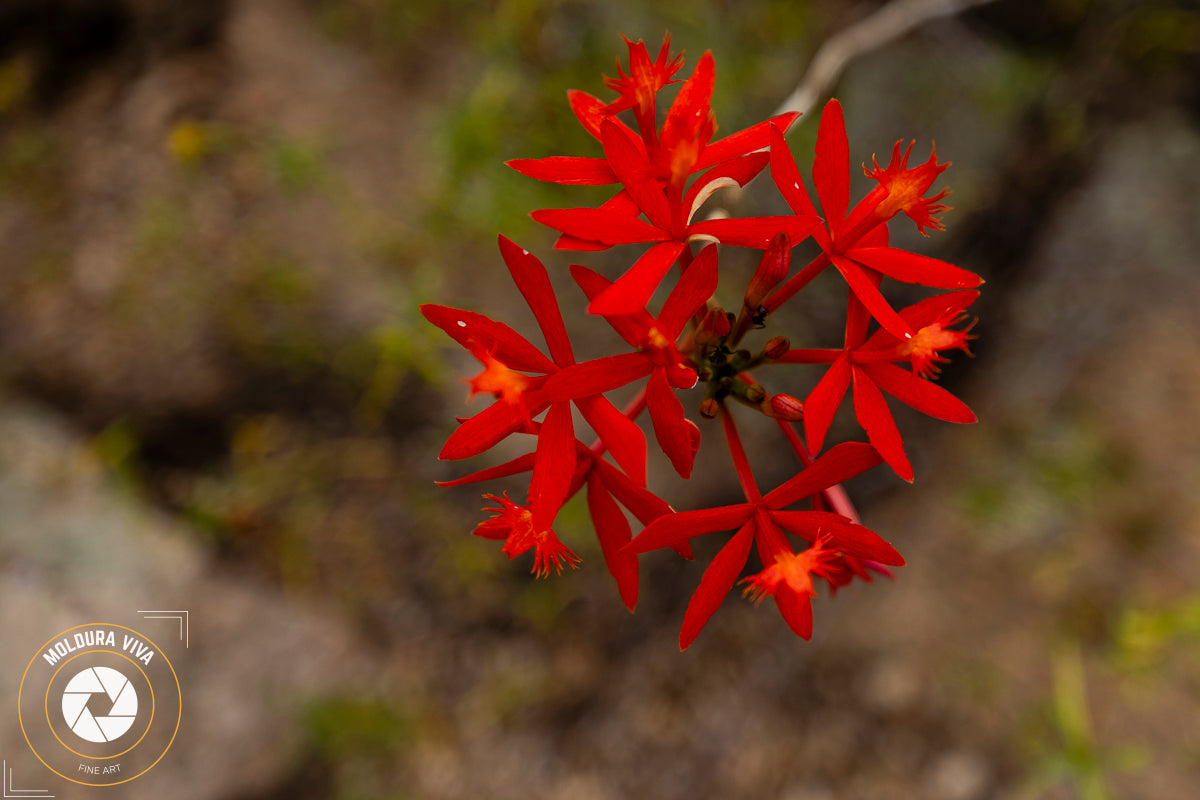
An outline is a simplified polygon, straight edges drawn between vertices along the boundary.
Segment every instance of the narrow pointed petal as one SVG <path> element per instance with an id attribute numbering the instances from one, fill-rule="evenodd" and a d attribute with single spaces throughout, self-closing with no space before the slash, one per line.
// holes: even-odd
<path id="1" fill-rule="evenodd" d="M 770 167 L 772 178 L 788 205 L 799 216 L 818 216 L 807 191 L 796 163 L 784 136 L 779 130 L 772 128 L 770 140 Z"/>
<path id="2" fill-rule="evenodd" d="M 594 467 L 595 472 L 600 475 L 611 494 L 645 526 L 662 516 L 674 513 L 669 504 L 649 491 L 643 486 L 635 484 L 630 477 L 602 459 L 596 459 Z"/>
<path id="3" fill-rule="evenodd" d="M 557 300 L 544 265 L 528 251 L 501 235 L 499 239 L 499 246 L 514 282 L 530 307 L 542 331 L 552 358 L 557 366 L 562 367 L 574 363 L 574 357 Z"/>
<path id="4" fill-rule="evenodd" d="M 912 283 L 935 288 L 952 289 L 971 289 L 984 283 L 978 275 L 943 261 L 892 247 L 860 247 L 847 251 L 845 257 L 902 282 Z"/>
<path id="5" fill-rule="evenodd" d="M 511 369 L 537 373 L 550 373 L 557 369 L 556 365 L 527 340 L 507 325 L 492 320 L 482 314 L 433 304 L 425 304 L 419 308 L 426 319 L 441 329 L 462 346 L 473 352 L 482 351 L 490 355 Z"/>
<path id="6" fill-rule="evenodd" d="M 658 443 L 671 462 L 677 473 L 686 480 L 690 477 L 694 460 L 699 444 L 699 435 L 695 425 L 685 418 L 683 408 L 667 380 L 664 369 L 654 369 L 648 384 L 647 404 Z"/>
<path id="7" fill-rule="evenodd" d="M 669 233 L 636 217 L 594 208 L 570 208 L 566 209 L 544 209 L 533 211 L 530 216 L 536 221 L 552 229 L 576 238 L 608 245 L 636 244 L 650 242 L 662 242 L 672 239 Z"/>
<path id="8" fill-rule="evenodd" d="M 647 447 L 645 437 L 640 427 L 617 409 L 612 403 L 600 394 L 577 398 L 575 402 L 585 419 L 626 474 L 639 485 L 644 486 L 646 482 L 646 469 Z"/>
<path id="9" fill-rule="evenodd" d="M 697 536 L 734 529 L 744 524 L 753 517 L 754 506 L 745 503 L 737 505 L 674 513 L 656 519 L 634 538 L 629 547 L 633 553 L 642 553 L 664 547 L 669 547 Z"/>
<path id="10" fill-rule="evenodd" d="M 632 347 L 638 348 L 644 340 L 648 326 L 652 324 L 652 319 L 643 308 L 639 313 L 607 316 L 606 320 L 621 337 Z M 591 269 L 577 264 L 571 264 L 570 269 L 571 274 L 590 302 L 601 295 L 613 282 Z"/>
<path id="11" fill-rule="evenodd" d="M 710 143 L 704 150 L 694 169 L 700 171 L 732 159 L 771 146 L 773 139 L 772 134 L 787 130 L 800 115 L 795 112 L 789 112 L 771 118 L 767 120 Z"/>
<path id="12" fill-rule="evenodd" d="M 680 89 L 663 123 L 661 141 L 663 148 L 669 151 L 683 142 L 695 140 L 707 122 L 710 115 L 711 98 L 715 82 L 715 67 L 711 52 L 706 51 L 697 63 L 694 71 Z"/>
<path id="13" fill-rule="evenodd" d="M 658 317 L 658 326 L 663 335 L 673 341 L 677 339 L 687 323 L 706 302 L 711 299 L 716 290 L 718 281 L 718 261 L 717 246 L 710 245 L 705 247 L 691 263 L 667 299 Z"/>
<path id="14" fill-rule="evenodd" d="M 631 539 L 631 530 L 627 519 L 596 473 L 592 472 L 588 477 L 586 497 L 589 511 L 607 568 L 616 582 L 622 600 L 631 612 L 636 608 L 639 587 L 637 555 L 623 549 Z"/>
<path id="15" fill-rule="evenodd" d="M 806 640 L 811 640 L 813 624 L 813 617 L 811 603 L 811 598 L 808 594 L 798 593 L 787 588 L 783 588 L 774 594 L 774 599 L 781 615 L 790 629 L 797 635 Z"/>
<path id="16" fill-rule="evenodd" d="M 506 165 L 523 175 L 542 181 L 566 185 L 602 185 L 618 183 L 619 179 L 605 158 L 554 156 L 540 159 L 513 159 L 506 161 Z"/>
<path id="17" fill-rule="evenodd" d="M 839 102 L 835 99 L 829 101 L 824 108 L 819 125 L 813 169 L 813 179 L 824 215 L 835 238 L 845 219 L 849 198 L 849 155 L 843 113 Z"/>
<path id="18" fill-rule="evenodd" d="M 768 216 L 769 217 L 733 218 L 706 220 L 688 225 L 687 232 L 689 237 L 713 237 L 723 244 L 764 250 L 779 232 L 788 234 L 788 246 L 793 247 L 811 235 L 821 224 L 820 217 L 782 216 Z"/>
<path id="19" fill-rule="evenodd" d="M 605 316 L 633 314 L 644 310 L 647 303 L 685 246 L 682 242 L 666 241 L 654 246 L 635 262 L 617 281 L 591 302 L 588 308 L 589 313 Z"/>
<path id="20" fill-rule="evenodd" d="M 595 97 L 585 92 L 578 90 L 568 90 L 568 98 L 570 107 L 584 129 L 599 141 L 601 135 L 600 131 L 602 122 L 609 114 L 604 110 L 607 104 Z"/>
<path id="21" fill-rule="evenodd" d="M 551 400 L 575 399 L 604 393 L 620 387 L 649 374 L 655 365 L 641 353 L 624 353 L 575 364 L 560 370 L 550 377 L 542 388 L 544 395 Z"/>
<path id="22" fill-rule="evenodd" d="M 566 402 L 557 402 L 552 404 L 542 424 L 538 437 L 535 464 L 530 485 L 529 498 L 534 530 L 546 530 L 552 527 L 554 519 L 565 500 L 575 471 L 575 441 L 570 404 Z"/>
<path id="23" fill-rule="evenodd" d="M 437 457 L 442 460 L 458 460 L 477 455 L 489 449 L 503 439 L 525 426 L 527 418 L 519 408 L 504 402 L 495 402 L 487 408 L 464 421 L 450 436 Z M 534 401 L 526 394 L 528 417 L 534 417 L 549 405 L 549 401 L 541 400 Z"/>
<path id="24" fill-rule="evenodd" d="M 854 293 L 880 325 L 900 339 L 908 338 L 913 332 L 907 324 L 884 298 L 878 286 L 860 265 L 843 256 L 830 254 L 830 260 L 845 279 Z"/>
<path id="25" fill-rule="evenodd" d="M 501 478 L 532 471 L 537 453 L 528 453 L 497 466 L 484 469 L 458 479 L 447 481 L 440 481 L 434 482 L 440 487 L 452 487 Z"/>
<path id="26" fill-rule="evenodd" d="M 772 519 L 786 530 L 812 543 L 821 535 L 829 536 L 829 544 L 826 549 L 833 549 L 850 556 L 893 566 L 902 566 L 906 563 L 902 556 L 887 542 L 872 530 L 852 522 L 839 514 L 823 511 L 795 511 L 782 510 L 769 512 Z"/>
<path id="27" fill-rule="evenodd" d="M 980 292 L 973 290 L 960 290 L 926 298 L 899 311 L 900 316 L 915 332 L 937 321 L 956 318 L 980 296 Z M 877 349 L 892 349 L 899 341 L 885 330 L 878 330 L 862 345 L 861 350 L 866 351 Z"/>
<path id="28" fill-rule="evenodd" d="M 967 424 L 977 422 L 977 417 L 965 403 L 937 384 L 914 375 L 909 371 L 890 364 L 877 363 L 862 366 L 877 384 L 879 388 L 919 411 L 933 417 L 954 423 Z"/>
<path id="29" fill-rule="evenodd" d="M 832 364 L 804 402 L 804 421 L 806 437 L 809 450 L 814 454 L 820 452 L 827 432 L 849 386 L 851 379 L 851 368 L 849 357 L 843 352 Z"/>
<path id="30" fill-rule="evenodd" d="M 684 650 L 690 645 L 718 608 L 733 586 L 746 562 L 753 539 L 755 527 L 753 522 L 747 522 L 717 554 L 705 572 L 700 585 L 690 600 L 681 628 L 680 649 Z"/>
<path id="31" fill-rule="evenodd" d="M 913 482 L 913 470 L 904 450 L 901 436 L 883 395 L 867 373 L 859 367 L 854 367 L 853 393 L 855 412 L 859 422 L 867 433 L 871 443 L 899 476 L 909 482 Z"/>
<path id="32" fill-rule="evenodd" d="M 612 170 L 640 209 L 655 226 L 669 231 L 674 225 L 670 206 L 660 184 L 653 176 L 653 170 L 644 153 L 639 150 L 637 141 L 619 127 L 609 118 L 602 124 L 601 131 L 605 157 Z"/>
<path id="33" fill-rule="evenodd" d="M 881 463 L 881 457 L 872 445 L 856 442 L 846 442 L 835 446 L 794 477 L 767 494 L 762 501 L 763 506 L 770 509 L 782 509 L 831 486 L 842 483 Z"/>

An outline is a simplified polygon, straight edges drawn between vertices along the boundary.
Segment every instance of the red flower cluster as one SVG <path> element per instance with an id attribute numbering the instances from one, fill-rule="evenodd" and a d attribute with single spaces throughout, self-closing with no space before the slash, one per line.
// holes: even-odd
<path id="1" fill-rule="evenodd" d="M 830 100 L 820 120 L 812 178 L 822 213 L 813 204 L 783 135 L 798 114 L 783 114 L 716 141 L 710 101 L 716 76 L 712 56 L 705 52 L 658 125 L 658 94 L 684 65 L 681 54 L 671 55 L 669 35 L 653 61 L 642 42 L 627 41 L 630 65 L 605 83 L 620 96 L 608 103 L 580 91 L 568 95 L 578 121 L 601 145 L 603 157 L 557 157 L 513 160 L 508 165 L 527 176 L 560 184 L 615 185 L 618 192 L 600 207 L 535 210 L 532 218 L 559 232 L 558 250 L 596 251 L 619 245 L 650 245 L 614 282 L 579 264 L 570 269 L 593 314 L 602 317 L 628 345 L 630 351 L 577 361 L 545 266 L 526 250 L 500 236 L 501 256 L 545 335 L 546 353 L 505 324 L 468 311 L 426 304 L 422 313 L 478 359 L 484 369 L 469 381 L 470 395 L 491 394 L 496 402 L 460 424 L 440 453 L 442 459 L 463 459 L 483 453 L 515 433 L 534 436 L 533 452 L 446 484 L 455 485 L 531 472 L 526 504 L 489 493 L 495 516 L 479 524 L 474 534 L 503 541 L 510 558 L 534 550 L 534 573 L 543 576 L 580 561 L 552 530 L 564 502 L 585 488 L 587 505 L 605 561 L 628 608 L 638 600 L 638 555 L 667 546 L 690 558 L 692 537 L 734 531 L 708 566 L 685 614 L 680 643 L 686 649 L 739 579 L 754 545 L 762 570 L 742 580 L 755 602 L 772 596 L 789 627 L 809 639 L 816 577 L 833 590 L 905 562 L 898 552 L 860 522 L 840 484 L 883 462 L 909 482 L 914 475 L 884 393 L 932 416 L 961 424 L 976 419 L 967 406 L 931 381 L 949 349 L 967 351 L 968 329 L 960 326 L 982 279 L 951 264 L 888 246 L 888 223 L 902 211 L 924 232 L 942 227 L 937 218 L 945 192 L 927 196 L 945 166 L 935 158 L 910 168 L 908 150 L 897 144 L 889 164 L 866 172 L 879 186 L 850 208 L 848 144 L 840 105 Z M 679 513 L 646 488 L 647 439 L 635 419 L 646 410 L 658 445 L 682 478 L 691 476 L 701 429 L 687 418 L 678 393 L 703 386 L 700 415 L 719 421 L 746 502 Z M 849 289 L 843 347 L 793 349 L 784 336 L 772 336 L 757 353 L 740 347 L 743 339 L 829 266 L 842 275 Z M 731 409 L 731 400 L 774 421 L 802 469 L 765 495 L 758 488 Z M 704 220 L 697 212 L 721 188 L 743 185 L 766 169 L 793 213 L 785 216 Z M 713 299 L 719 280 L 719 244 L 764 251 L 736 314 L 718 307 Z M 768 391 L 750 372 L 772 364 L 827 365 L 823 376 L 804 399 Z M 834 415 L 852 386 L 854 412 L 868 439 L 821 450 Z M 896 311 L 880 290 L 884 278 L 951 291 Z M 820 252 L 805 267 L 792 271 L 792 249 L 811 238 Z M 657 314 L 646 308 L 674 266 L 679 270 Z M 610 392 L 635 385 L 633 400 L 619 410 L 608 398 Z M 591 445 L 580 440 L 575 411 L 596 437 Z M 617 115 L 632 111 L 636 131 Z M 644 527 L 635 537 L 630 516 Z"/>

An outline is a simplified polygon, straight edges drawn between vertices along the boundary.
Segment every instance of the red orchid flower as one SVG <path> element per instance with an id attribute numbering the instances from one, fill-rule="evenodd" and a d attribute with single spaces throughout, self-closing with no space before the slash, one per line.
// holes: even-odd
<path id="1" fill-rule="evenodd" d="M 849 163 L 848 146 L 841 106 L 833 99 L 824 108 L 818 131 L 812 178 L 825 216 L 825 229 L 817 229 L 813 235 L 824 253 L 776 290 L 763 305 L 769 313 L 783 303 L 832 263 L 876 320 L 899 339 L 913 333 L 884 298 L 873 275 L 879 273 L 903 282 L 945 289 L 973 288 L 983 283 L 979 276 L 943 261 L 887 246 L 885 223 L 903 210 L 922 227 L 940 227 L 930 216 L 945 207 L 935 204 L 946 192 L 929 199 L 922 197 L 946 165 L 936 163 L 934 156 L 919 168 L 907 169 L 908 152 L 900 158 L 898 145 L 889 168 L 866 173 L 881 183 L 847 215 L 849 196 Z M 773 135 L 770 161 L 772 177 L 793 212 L 805 218 L 816 212 L 783 135 Z"/>
<path id="2" fill-rule="evenodd" d="M 642 308 L 631 314 L 606 316 L 607 320 L 636 352 L 606 357 L 568 367 L 557 374 L 545 387 L 547 394 L 552 397 L 599 393 L 609 391 L 649 375 L 645 397 L 657 440 L 679 474 L 685 478 L 690 476 L 700 437 L 699 429 L 685 417 L 682 405 L 672 388 L 689 389 L 697 384 L 697 374 L 692 363 L 679 352 L 676 344 L 685 326 L 712 296 L 717 284 L 717 254 L 715 246 L 709 245 L 695 258 L 667 299 L 657 320 Z M 572 275 L 590 299 L 602 295 L 612 284 L 607 279 L 582 266 L 572 265 Z"/>
<path id="3" fill-rule="evenodd" d="M 601 395 L 550 398 L 542 389 L 548 377 L 575 363 L 563 320 L 544 265 L 528 252 L 501 235 L 499 242 L 502 255 L 513 279 L 532 310 L 551 352 L 549 358 L 514 330 L 482 315 L 437 305 L 422 305 L 421 312 L 432 322 L 473 353 L 485 355 L 486 370 L 471 381 L 473 394 L 484 390 L 498 395 L 497 402 L 462 423 L 444 445 L 439 458 L 456 460 L 480 454 L 519 429 L 531 431 L 533 417 L 548 409 L 537 431 L 537 458 L 529 491 L 534 525 L 539 530 L 549 529 L 567 494 L 575 465 L 575 440 L 570 404 L 572 400 L 621 465 L 642 484 L 645 480 L 645 440 L 639 428 Z"/>
<path id="4" fill-rule="evenodd" d="M 706 534 L 731 530 L 738 531 L 712 560 L 689 604 L 681 630 L 680 645 L 684 650 L 702 629 L 736 581 L 748 557 L 751 544 L 757 544 L 764 567 L 769 567 L 780 553 L 791 552 L 783 530 L 813 543 L 822 535 L 837 552 L 867 561 L 899 566 L 905 563 L 898 552 L 872 531 L 832 512 L 786 510 L 792 505 L 843 482 L 880 463 L 881 457 L 874 447 L 860 443 L 840 443 L 788 481 L 761 497 L 751 481 L 743 481 L 747 502 L 736 505 L 668 514 L 652 522 L 628 546 L 632 552 L 641 553 L 682 542 Z M 775 593 L 775 599 L 789 626 L 807 639 L 811 629 L 811 618 L 806 629 L 801 601 L 791 595 Z M 731 451 L 741 446 L 736 437 L 730 439 Z M 730 418 L 726 410 L 721 416 L 729 431 Z M 734 453 L 735 461 L 745 462 L 745 453 Z"/>
<path id="5" fill-rule="evenodd" d="M 844 348 L 840 349 L 794 349 L 783 355 L 777 363 L 827 363 L 831 365 L 804 403 L 804 420 L 809 450 L 819 453 L 833 416 L 852 383 L 856 416 L 872 443 L 899 476 L 912 482 L 913 470 L 904 451 L 902 440 L 883 395 L 884 391 L 929 416 L 957 423 L 973 423 L 977 416 L 960 400 L 927 379 L 937 362 L 946 360 L 940 353 L 948 349 L 967 349 L 968 332 L 947 327 L 962 319 L 965 310 L 979 295 L 978 291 L 964 290 L 927 298 L 899 312 L 899 317 L 916 333 L 902 340 L 883 327 L 867 338 L 869 317 L 864 306 L 854 295 L 850 296 Z M 910 362 L 911 373 L 893 364 Z"/>
<path id="6" fill-rule="evenodd" d="M 620 595 L 630 611 L 634 610 L 638 596 L 638 556 L 624 549 L 633 537 L 629 522 L 621 508 L 628 509 L 644 526 L 673 510 L 666 502 L 632 480 L 623 472 L 603 459 L 603 441 L 589 448 L 576 439 L 577 462 L 567 498 L 573 496 L 586 485 L 589 514 L 607 567 L 617 584 Z M 536 453 L 528 453 L 497 466 L 488 468 L 455 480 L 438 482 L 439 486 L 448 487 L 507 477 L 534 470 L 536 462 Z M 676 550 L 686 558 L 692 559 L 690 548 L 685 543 Z M 500 520 L 492 520 L 492 526 L 483 530 L 499 533 L 502 529 Z M 538 554 L 535 558 L 534 572 L 538 572 L 539 564 L 546 564 L 546 557 Z M 534 545 L 541 541 L 552 544 L 555 540 L 543 535 L 541 539 L 533 537 Z M 476 528 L 476 535 L 487 535 Z"/>

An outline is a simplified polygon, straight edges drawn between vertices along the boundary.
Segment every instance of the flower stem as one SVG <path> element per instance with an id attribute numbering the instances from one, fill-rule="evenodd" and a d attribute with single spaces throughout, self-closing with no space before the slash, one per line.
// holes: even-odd
<path id="1" fill-rule="evenodd" d="M 733 419 L 726 405 L 721 403 L 721 417 L 723 429 L 738 478 L 748 501 L 754 503 L 762 498 L 754 479 L 745 450 Z"/>

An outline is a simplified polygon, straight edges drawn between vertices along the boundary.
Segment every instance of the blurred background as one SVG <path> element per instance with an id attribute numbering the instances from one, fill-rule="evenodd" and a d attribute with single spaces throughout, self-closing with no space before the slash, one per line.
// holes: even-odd
<path id="1" fill-rule="evenodd" d="M 818 599 L 813 642 L 794 638 L 773 608 L 731 597 L 687 653 L 677 651 L 678 624 L 715 543 L 698 544 L 699 564 L 660 552 L 643 558 L 640 608 L 630 616 L 604 569 L 581 502 L 566 507 L 555 529 L 585 559 L 580 571 L 542 581 L 469 531 L 482 517 L 478 489 L 438 490 L 433 483 L 500 460 L 447 465 L 435 457 L 463 403 L 476 363 L 417 314 L 421 301 L 478 309 L 540 339 L 494 248 L 499 231 L 544 257 L 569 310 L 568 262 L 527 212 L 594 202 L 605 195 L 536 183 L 503 167 L 505 158 L 599 153 L 564 102 L 569 87 L 609 97 L 600 80 L 627 54 L 620 33 L 656 48 L 667 29 L 692 64 L 708 48 L 716 56 L 716 120 L 725 134 L 767 117 L 803 78 L 817 48 L 880 4 L 785 0 L 656 3 L 513 0 L 3 0 L 0 4 L 0 393 L 0 751 L 24 787 L 50 784 L 15 726 L 16 684 L 31 654 L 53 632 L 96 619 L 152 630 L 133 609 L 189 609 L 190 644 L 169 648 L 184 689 L 184 723 L 168 757 L 119 796 L 271 800 L 275 798 L 929 798 L 1187 799 L 1200 788 L 1200 10 L 1189 0 L 1002 0 L 925 24 L 852 60 L 830 90 L 844 103 L 853 164 L 911 138 L 952 162 L 947 230 L 924 241 L 902 220 L 895 241 L 984 275 L 974 359 L 956 358 L 941 380 L 977 410 L 981 423 L 960 428 L 897 412 L 918 477 L 913 487 L 882 473 L 851 487 L 865 520 L 908 557 L 897 577 Z M 695 508 L 697 495 L 738 500 L 719 439 L 706 427 L 699 480 L 656 485 L 677 509 Z M 831 280 L 793 313 L 784 332 L 811 331 L 814 346 L 837 344 L 840 288 Z M 736 197 L 739 213 L 772 213 L 783 205 L 767 181 Z M 572 337 L 604 353 L 608 329 L 569 309 Z M 815 111 L 789 137 L 799 161 L 811 161 Z M 752 451 L 763 474 L 782 475 L 765 427 Z M 58 797 L 85 795 L 55 777 Z"/>

